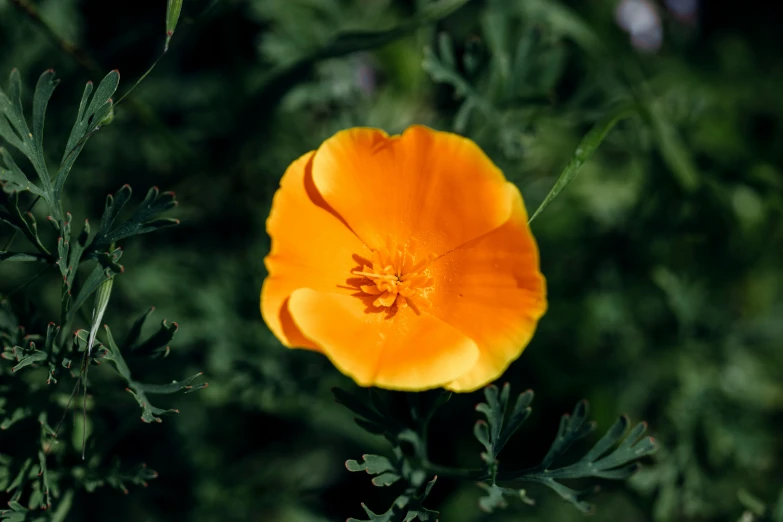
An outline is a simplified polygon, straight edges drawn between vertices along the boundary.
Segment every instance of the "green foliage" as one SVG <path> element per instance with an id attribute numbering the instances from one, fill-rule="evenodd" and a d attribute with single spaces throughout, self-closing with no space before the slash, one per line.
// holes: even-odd
<path id="1" fill-rule="evenodd" d="M 577 175 L 581 166 L 594 154 L 598 147 L 612 128 L 622 119 L 634 113 L 628 109 L 623 109 L 616 113 L 612 113 L 607 117 L 600 121 L 587 133 L 580 143 L 571 159 L 563 170 L 553 187 L 544 200 L 530 218 L 528 222 L 532 222 L 543 210 Z"/>
<path id="2" fill-rule="evenodd" d="M 2 158 L 5 165 L 0 172 L 0 180 L 5 182 L 4 190 L 8 192 L 29 191 L 45 200 L 56 219 L 62 223 L 63 215 L 60 201 L 64 184 L 76 159 L 91 135 L 98 130 L 112 110 L 113 104 L 111 97 L 116 90 L 119 80 L 119 72 L 113 71 L 102 80 L 91 100 L 92 82 L 88 83 L 83 94 L 76 121 L 69 137 L 61 163 L 53 180 L 47 168 L 43 145 L 43 133 L 45 114 L 49 101 L 59 81 L 55 80 L 53 70 L 45 71 L 38 80 L 33 97 L 33 132 L 28 128 L 22 105 L 22 86 L 19 72 L 15 68 L 10 74 L 8 94 L 0 89 L 0 137 L 27 157 L 36 172 L 40 186 L 33 184 L 13 160 L 9 153 L 3 152 Z M 40 247 L 36 233 L 34 242 Z"/>
<path id="3" fill-rule="evenodd" d="M 157 217 L 175 207 L 177 203 L 173 192 L 166 192 L 161 194 L 157 187 L 152 187 L 148 192 L 144 200 L 129 218 L 120 224 L 115 224 L 119 214 L 131 198 L 132 190 L 130 186 L 126 184 L 116 194 L 107 196 L 105 209 L 98 232 L 91 242 L 88 252 L 99 252 L 111 245 L 123 239 L 137 235 L 152 232 L 162 228 L 179 224 L 177 219 Z"/>
<path id="4" fill-rule="evenodd" d="M 267 106 L 271 97 L 277 97 L 285 89 L 285 85 L 296 81 L 296 78 L 308 73 L 318 61 L 338 57 L 364 50 L 373 49 L 392 43 L 424 25 L 436 22 L 446 17 L 465 4 L 469 0 L 439 0 L 425 6 L 418 15 L 389 29 L 373 31 L 347 29 L 334 34 L 330 28 L 321 32 L 323 41 L 314 46 L 309 41 L 307 47 L 315 47 L 309 52 L 300 57 L 301 51 L 297 52 L 293 60 L 288 57 L 264 76 L 262 83 L 250 101 L 251 107 L 261 104 Z M 296 15 L 290 18 L 297 28 L 301 26 L 301 20 Z M 312 28 L 302 36 L 307 38 L 320 33 Z M 289 12 L 290 6 L 285 6 L 285 10 Z"/>
<path id="5" fill-rule="evenodd" d="M 742 521 L 755 522 L 780 522 L 783 518 L 783 489 L 780 493 L 776 502 L 772 505 L 768 505 L 763 501 L 759 499 L 743 488 L 738 490 L 737 494 L 738 499 L 745 509 L 743 514 Z"/>
<path id="6" fill-rule="evenodd" d="M 164 51 L 167 51 L 169 46 L 170 41 L 174 33 L 180 14 L 182 8 L 183 0 L 168 0 L 167 4 L 166 19 L 166 39 Z"/>
<path id="7" fill-rule="evenodd" d="M 413 1 L 297 0 L 167 2 L 167 13 L 118 2 L 110 15 L 86 0 L 0 0 L 0 72 L 17 68 L 21 89 L 4 82 L 0 142 L 0 336 L 0 504 L 12 520 L 233 521 L 319 522 L 437 512 L 448 522 L 575 521 L 585 517 L 554 490 L 596 503 L 599 519 L 692 522 L 708 520 L 780 520 L 783 390 L 781 341 L 783 204 L 781 35 L 771 8 L 701 3 L 702 15 L 689 22 L 657 2 L 664 40 L 659 52 L 638 52 L 616 22 L 615 3 L 562 0 Z M 551 305 L 527 351 L 503 375 L 515 389 L 536 389 L 536 408 L 516 434 L 507 438 L 517 398 L 509 394 L 504 418 L 480 415 L 490 447 L 475 439 L 474 395 L 454 395 L 418 433 L 438 394 L 377 396 L 359 428 L 333 400 L 329 388 L 348 384 L 322 355 L 282 349 L 258 316 L 258 299 L 269 242 L 263 231 L 272 196 L 288 163 L 342 128 L 370 125 L 398 133 L 413 122 L 456 131 L 476 141 L 524 195 L 536 234 Z M 584 396 L 598 425 L 611 427 L 619 410 L 649 420 L 661 448 L 626 482 L 595 478 L 554 478 L 552 483 L 502 479 L 507 471 L 536 473 L 556 437 L 560 414 Z M 153 184 L 177 191 L 179 227 L 115 241 L 108 234 L 166 225 L 167 214 L 132 219 Z M 629 432 L 604 453 L 581 463 L 601 437 L 590 434 L 546 467 L 552 473 L 583 474 L 634 441 Z M 90 360 L 88 395 L 75 394 L 54 445 L 50 444 L 67 404 L 95 323 L 94 302 L 108 280 L 114 282 Z M 95 102 L 100 81 L 88 88 L 75 141 L 71 141 L 84 82 L 116 67 L 136 83 Z M 47 208 L 59 169 L 78 155 L 61 193 L 62 213 Z M 148 386 L 187 391 L 199 371 L 209 375 L 210 393 L 157 395 Z M 434 467 L 421 477 L 419 451 L 448 470 L 467 470 L 488 478 L 453 477 Z M 96 244 L 106 193 L 118 211 Z M 175 422 L 139 422 L 140 415 L 168 420 L 153 410 L 182 410 Z M 40 145 L 52 184 L 46 185 L 33 162 Z M 341 467 L 348 456 L 379 485 Z M 174 199 L 161 190 L 148 203 L 166 208 Z M 48 359 L 49 320 L 59 354 Z M 603 491 L 589 500 L 580 494 L 598 482 Z M 87 109 L 105 110 L 96 130 Z M 110 324 L 119 357 L 113 351 L 102 323 Z M 140 461 L 161 472 L 152 482 Z M 87 461 L 78 459 L 86 427 Z M 20 476 L 23 493 L 5 490 Z M 53 508 L 39 510 L 47 489 Z M 39 453 L 50 448 L 42 476 Z M 126 498 L 111 475 L 131 490 Z M 428 480 L 439 476 L 426 499 Z M 625 469 L 631 462 L 595 472 Z"/>
<path id="8" fill-rule="evenodd" d="M 480 403 L 475 410 L 486 416 L 486 422 L 478 421 L 474 428 L 474 434 L 486 450 L 481 456 L 492 476 L 497 474 L 497 457 L 510 438 L 521 426 L 525 422 L 532 411 L 530 404 L 533 399 L 533 390 L 528 390 L 518 396 L 512 409 L 508 412 L 510 393 L 510 385 L 505 384 L 499 394 L 496 387 L 490 386 L 485 389 L 486 403 Z"/>
<path id="9" fill-rule="evenodd" d="M 620 480 L 629 478 L 640 467 L 636 461 L 653 453 L 656 448 L 652 439 L 643 437 L 646 430 L 646 423 L 640 423 L 628 432 L 629 421 L 626 416 L 621 417 L 591 449 L 580 459 L 573 464 L 553 469 L 552 464 L 563 455 L 573 443 L 587 436 L 594 428 L 594 424 L 586 422 L 587 412 L 587 402 L 581 401 L 575 408 L 573 413 L 562 417 L 558 433 L 548 452 L 539 466 L 519 472 L 505 472 L 496 477 L 500 479 L 526 481 L 544 484 L 581 511 L 587 513 L 592 511 L 593 507 L 581 499 L 593 490 L 578 491 L 561 484 L 558 479 L 598 478 Z M 619 442 L 613 450 L 610 449 Z"/>
<path id="10" fill-rule="evenodd" d="M 8 453 L 0 456 L 0 489 L 10 495 L 9 510 L 0 511 L 0 521 L 63 521 L 80 491 L 90 492 L 107 485 L 127 493 L 126 484 L 145 485 L 158 474 L 144 465 L 125 471 L 116 457 L 112 466 L 104 466 L 100 454 L 90 458 L 83 466 L 69 464 L 70 450 L 57 444 L 66 430 L 78 431 L 77 424 L 65 425 L 67 411 L 80 388 L 84 389 L 82 431 L 82 461 L 85 457 L 88 401 L 87 392 L 89 366 L 108 359 L 141 407 L 143 422 L 160 421 L 160 415 L 178 410 L 156 408 L 149 403 L 146 394 L 167 394 L 204 388 L 206 383 L 196 382 L 201 373 L 187 379 L 160 385 L 145 384 L 133 380 L 128 366 L 107 325 L 105 344 L 96 341 L 96 335 L 108 305 L 115 277 L 125 270 L 118 262 L 123 251 L 114 246 L 118 241 L 173 225 L 179 221 L 158 216 L 177 205 L 172 192 L 162 193 L 154 186 L 136 211 L 122 222 L 117 219 L 132 193 L 129 185 L 123 185 L 115 199 L 109 194 L 99 229 L 92 237 L 88 220 L 74 239 L 71 228 L 72 214 L 64 211 L 63 198 L 66 180 L 89 137 L 113 119 L 113 96 L 119 84 L 119 72 L 111 71 L 93 92 L 92 82 L 87 84 L 56 175 L 50 177 L 43 142 L 43 129 L 47 106 L 58 82 L 50 69 L 40 76 L 33 96 L 31 132 L 23 111 L 21 74 L 15 69 L 11 72 L 8 92 L 0 90 L 0 138 L 27 158 L 37 175 L 37 183 L 33 183 L 6 149 L 1 149 L 0 183 L 4 194 L 2 221 L 15 231 L 0 256 L 0 261 L 37 262 L 58 267 L 62 279 L 60 325 L 50 321 L 43 335 L 26 334 L 3 296 L 0 329 L 3 346 L 2 357 L 11 363 L 9 379 L 0 385 L 0 426 L 1 430 L 23 429 L 28 419 L 38 419 L 40 434 L 34 437 L 37 443 L 3 447 Z M 89 332 L 78 330 L 71 337 L 67 333 L 77 320 L 76 314 L 94 293 L 96 297 Z M 45 200 L 56 239 L 42 234 L 32 211 L 39 199 Z M 165 335 L 155 334 L 139 344 L 147 351 L 137 350 L 139 356 L 162 349 L 174 336 L 164 321 Z M 67 397 L 63 419 L 53 429 L 47 419 L 62 396 Z M 9 251 L 19 231 L 38 252 Z M 125 349 L 136 348 L 143 325 L 143 317 L 130 332 Z M 20 201 L 25 193 L 36 197 L 23 214 Z M 76 383 L 69 397 L 61 387 L 72 378 Z M 77 375 L 71 371 L 73 361 L 81 358 L 83 362 Z M 80 267 L 93 264 L 93 268 L 80 278 Z M 46 368 L 47 379 L 42 379 L 38 368 Z M 35 375 L 27 378 L 20 374 L 29 372 Z M 4 375 L 8 362 L 0 371 Z"/>
<path id="11" fill-rule="evenodd" d="M 483 469 L 449 468 L 432 463 L 427 456 L 427 431 L 436 409 L 448 400 L 449 394 L 442 392 L 431 405 L 423 406 L 418 399 L 409 398 L 410 426 L 393 414 L 384 398 L 372 390 L 366 400 L 337 388 L 333 390 L 337 400 L 359 416 L 355 420 L 358 425 L 371 433 L 384 435 L 393 447 L 394 461 L 379 455 L 364 455 L 361 462 L 350 460 L 346 462 L 347 469 L 353 472 L 364 471 L 373 476 L 372 485 L 384 487 L 403 481 L 406 488 L 384 515 L 376 515 L 361 504 L 372 520 L 392 521 L 429 520 L 438 514 L 421 507 L 420 502 L 426 497 L 439 475 L 478 482 L 487 494 L 479 500 L 479 507 L 488 512 L 507 507 L 506 497 L 517 498 L 530 505 L 535 504 L 524 489 L 499 485 L 498 481 L 510 485 L 527 482 L 545 485 L 585 514 L 593 509 L 583 498 L 595 489 L 577 491 L 563 484 L 559 480 L 596 478 L 616 480 L 628 479 L 638 468 L 638 461 L 657 450 L 651 438 L 645 438 L 646 425 L 642 422 L 628 432 L 629 419 L 622 416 L 587 453 L 574 463 L 556 468 L 552 467 L 575 442 L 588 436 L 596 426 L 587 420 L 588 407 L 585 401 L 579 402 L 571 415 L 563 415 L 555 440 L 539 465 L 523 470 L 499 470 L 498 455 L 530 415 L 533 392 L 529 390 L 519 395 L 511 406 L 510 384 L 505 384 L 500 391 L 495 385 L 486 387 L 484 391 L 486 402 L 480 403 L 475 409 L 487 419 L 476 421 L 474 435 L 484 448 L 481 458 L 485 465 Z M 417 496 L 413 493 L 429 478 L 423 495 Z M 412 499 L 418 501 L 413 508 L 408 506 Z"/>

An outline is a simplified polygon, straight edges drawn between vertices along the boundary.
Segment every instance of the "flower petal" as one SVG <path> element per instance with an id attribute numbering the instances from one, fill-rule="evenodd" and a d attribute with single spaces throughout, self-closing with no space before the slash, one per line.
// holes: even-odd
<path id="1" fill-rule="evenodd" d="M 338 133 L 323 143 L 316 153 L 313 162 L 313 182 L 324 198 L 346 221 L 367 246 L 375 250 L 382 249 L 390 238 L 400 246 L 411 240 L 416 243 L 417 254 L 424 256 L 430 253 L 441 255 L 502 225 L 509 217 L 511 209 L 505 190 L 505 177 L 475 143 L 458 135 L 437 131 L 421 126 L 411 126 L 400 136 L 390 137 L 382 131 L 368 128 L 349 129 Z"/>
<path id="2" fill-rule="evenodd" d="M 343 295 L 300 288 L 292 293 L 289 305 L 294 321 L 304 335 L 313 341 L 331 360 L 337 368 L 363 386 L 377 385 L 383 388 L 414 391 L 442 386 L 468 371 L 474 366 L 478 357 L 478 349 L 473 341 L 446 323 L 428 314 L 417 315 L 408 308 L 399 308 L 391 318 L 387 309 L 374 308 L 371 303 L 375 296 L 364 297 Z"/>
<path id="3" fill-rule="evenodd" d="M 267 229 L 272 241 L 270 254 L 264 259 L 269 274 L 264 282 L 261 294 L 261 312 L 269 328 L 285 346 L 317 349 L 315 344 L 302 335 L 291 318 L 288 308 L 288 298 L 296 288 L 310 288 L 318 290 L 347 293 L 355 293 L 355 288 L 344 285 L 351 276 L 351 271 L 361 267 L 355 256 L 371 254 L 366 247 L 323 200 L 312 183 L 311 170 L 313 151 L 292 162 L 282 178 L 279 189 L 275 195 L 270 215 L 267 221 Z"/>
<path id="4" fill-rule="evenodd" d="M 521 353 L 532 337 L 538 321 L 547 308 L 545 280 L 539 269 L 538 249 L 527 223 L 527 216 L 521 195 L 513 184 L 507 183 L 508 197 L 512 204 L 512 214 L 508 221 L 497 229 L 455 250 L 435 261 L 431 267 L 437 284 L 429 297 L 433 305 L 431 313 L 453 326 L 476 342 L 481 353 L 478 362 L 470 371 L 448 384 L 446 388 L 455 391 L 472 391 L 498 378 Z"/>

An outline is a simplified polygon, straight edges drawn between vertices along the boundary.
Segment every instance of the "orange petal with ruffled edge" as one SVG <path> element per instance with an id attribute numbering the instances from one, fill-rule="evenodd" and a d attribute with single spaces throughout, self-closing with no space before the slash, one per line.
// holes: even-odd
<path id="1" fill-rule="evenodd" d="M 292 317 L 302 333 L 320 347 L 338 369 L 355 380 L 361 386 L 377 386 L 388 389 L 415 391 L 438 387 L 450 382 L 469 371 L 476 363 L 479 353 L 475 342 L 450 325 L 428 314 L 417 315 L 409 308 L 398 309 L 390 318 L 388 310 L 371 307 L 373 297 L 349 296 L 303 288 L 293 292 L 289 304 Z"/>
<path id="2" fill-rule="evenodd" d="M 269 328 L 283 344 L 289 347 L 309 348 L 320 351 L 314 343 L 302 335 L 290 315 L 288 300 L 294 290 L 304 288 L 348 294 L 355 292 L 355 288 L 345 285 L 351 271 L 361 266 L 353 256 L 359 255 L 368 256 L 369 252 L 367 248 L 323 200 L 312 183 L 311 171 L 313 152 L 309 152 L 292 163 L 282 177 L 279 189 L 274 197 L 271 212 L 267 221 L 267 231 L 271 238 L 271 251 L 264 261 L 269 275 L 264 282 L 261 294 L 261 313 Z"/>
<path id="3" fill-rule="evenodd" d="M 317 151 L 313 160 L 313 181 L 319 192 L 364 242 L 371 249 L 383 248 L 389 239 L 401 246 L 412 240 L 419 255 L 443 254 L 502 225 L 509 217 L 511 210 L 505 191 L 505 179 L 502 173 L 475 143 L 458 135 L 436 131 L 423 126 L 411 126 L 402 135 L 390 137 L 383 131 L 369 128 L 358 128 L 342 131 L 325 141 Z"/>
<path id="4" fill-rule="evenodd" d="M 445 388 L 459 392 L 472 391 L 497 379 L 514 359 L 518 358 L 534 334 L 538 321 L 547 309 L 545 280 L 539 269 L 538 248 L 527 223 L 527 216 L 521 195 L 513 184 L 509 183 L 505 186 L 513 208 L 510 219 L 499 228 L 462 246 L 433 262 L 432 271 L 436 279 L 436 287 L 428 297 L 432 303 L 431 313 L 475 341 L 480 353 L 478 361 L 469 371 L 447 384 Z"/>

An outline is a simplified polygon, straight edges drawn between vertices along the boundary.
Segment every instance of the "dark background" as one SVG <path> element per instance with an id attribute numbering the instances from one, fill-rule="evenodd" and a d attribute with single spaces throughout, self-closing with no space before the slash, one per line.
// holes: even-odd
<path id="1" fill-rule="evenodd" d="M 273 194 L 288 163 L 341 128 L 375 125 L 395 133 L 416 122 L 472 137 L 522 190 L 529 212 L 538 207 L 591 124 L 623 103 L 634 103 L 640 114 L 619 124 L 577 178 L 534 223 L 551 304 L 530 347 L 503 377 L 517 390 L 535 389 L 534 413 L 501 462 L 510 467 L 538 463 L 554 436 L 559 416 L 584 396 L 602 430 L 620 413 L 647 420 L 662 449 L 628 484 L 602 483 L 595 521 L 682 521 L 739 520 L 744 508 L 737 494 L 742 488 L 772 506 L 783 491 L 783 248 L 783 95 L 782 33 L 773 2 L 702 2 L 688 20 L 675 16 L 666 3 L 656 3 L 663 38 L 657 50 L 639 50 L 615 20 L 616 1 L 472 1 L 447 19 L 423 27 L 382 47 L 304 63 L 292 73 L 270 78 L 274 71 L 323 49 L 339 30 L 383 30 L 415 18 L 428 1 L 345 0 L 187 0 L 170 50 L 136 91 L 116 109 L 116 119 L 92 138 L 69 178 L 66 206 L 76 221 L 100 218 L 106 194 L 129 182 L 139 200 L 152 184 L 178 193 L 181 226 L 128 241 L 105 322 L 123 334 L 135 318 L 154 304 L 155 317 L 180 324 L 169 358 L 153 363 L 128 361 L 145 382 L 160 382 L 204 371 L 208 389 L 158 400 L 182 413 L 151 426 L 138 421 L 139 410 L 107 367 L 93 370 L 95 408 L 89 451 L 133 465 L 143 461 L 161 474 L 145 489 L 132 485 L 127 496 L 109 487 L 78 496 L 68 520 L 321 522 L 361 516 L 360 501 L 383 512 L 395 493 L 371 487 L 366 474 L 351 474 L 342 466 L 345 459 L 389 451 L 383 440 L 363 433 L 331 398 L 331 386 L 353 386 L 317 354 L 285 350 L 264 326 L 257 307 L 269 242 L 263 227 Z M 52 66 L 62 80 L 49 106 L 46 146 L 54 162 L 65 144 L 84 83 L 118 68 L 124 93 L 162 51 L 165 1 L 48 0 L 32 2 L 57 36 L 77 46 L 65 53 L 43 28 L 8 0 L 0 0 L 0 75 L 20 68 L 28 100 L 38 74 Z M 536 507 L 514 504 L 504 513 L 481 515 L 476 485 L 441 480 L 427 503 L 446 521 L 579 521 L 583 516 L 551 492 L 530 488 Z M 430 433 L 431 459 L 442 464 L 478 466 L 479 446 L 472 435 L 478 393 L 454 397 L 436 417 Z M 34 332 L 59 315 L 59 278 L 52 272 L 11 301 Z M 425 48 L 436 49 L 445 34 L 457 59 L 447 82 L 425 62 Z M 0 266 L 0 292 L 6 292 L 31 274 L 27 266 Z M 13 454 L 13 436 L 0 435 L 0 453 Z M 454 76 L 470 86 L 469 93 L 455 88 Z"/>

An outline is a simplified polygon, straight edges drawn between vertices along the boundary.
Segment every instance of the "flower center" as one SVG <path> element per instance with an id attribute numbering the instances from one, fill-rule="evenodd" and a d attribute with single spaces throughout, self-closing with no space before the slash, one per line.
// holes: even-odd
<path id="1" fill-rule="evenodd" d="M 391 307 L 395 305 L 399 308 L 410 306 L 417 314 L 422 310 L 428 310 L 432 305 L 426 296 L 428 288 L 432 286 L 433 281 L 429 274 L 428 266 L 435 259 L 434 255 L 417 261 L 414 255 L 407 251 L 389 245 L 385 251 L 377 250 L 373 252 L 370 261 L 370 265 L 365 265 L 362 270 L 356 270 L 351 273 L 366 279 L 360 287 L 365 294 L 378 296 L 372 304 L 377 307 Z"/>

